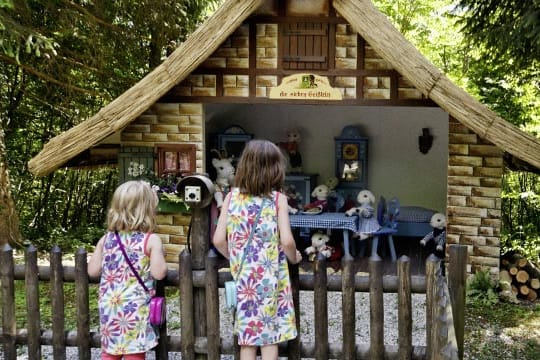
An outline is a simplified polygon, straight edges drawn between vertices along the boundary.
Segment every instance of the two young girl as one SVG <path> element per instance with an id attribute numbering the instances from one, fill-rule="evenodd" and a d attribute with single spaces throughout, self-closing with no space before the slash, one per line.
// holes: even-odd
<path id="1" fill-rule="evenodd" d="M 296 246 L 290 227 L 286 196 L 281 193 L 285 176 L 285 160 L 279 148 L 269 141 L 253 140 L 246 145 L 237 167 L 235 188 L 226 196 L 213 239 L 214 246 L 230 260 L 231 272 L 237 284 L 238 303 L 235 319 L 235 329 L 241 349 L 241 360 L 255 359 L 259 346 L 263 360 L 278 359 L 278 343 L 294 339 L 297 335 L 294 307 L 288 269 L 287 259 L 294 264 L 299 263 L 302 257 Z M 102 359 L 144 359 L 146 352 L 158 344 L 156 331 L 149 322 L 149 296 L 132 272 L 137 271 L 146 286 L 153 291 L 153 281 L 163 279 L 167 273 L 167 265 L 165 261 L 160 238 L 151 232 L 155 229 L 155 214 L 158 198 L 148 183 L 141 181 L 128 181 L 118 187 L 114 194 L 108 216 L 108 233 L 99 240 L 88 266 L 88 275 L 95 276 L 101 275 L 99 294 L 99 304 Z M 119 241 L 124 246 L 129 263 L 121 250 Z"/>

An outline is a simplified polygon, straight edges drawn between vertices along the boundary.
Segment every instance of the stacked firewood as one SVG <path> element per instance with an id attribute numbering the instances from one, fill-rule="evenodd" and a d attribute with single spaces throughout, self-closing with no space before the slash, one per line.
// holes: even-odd
<path id="1" fill-rule="evenodd" d="M 518 253 L 509 253 L 501 256 L 501 267 L 499 277 L 499 284 L 503 294 L 509 298 L 525 299 L 531 301 L 535 301 L 540 293 L 540 270 L 532 263 L 529 260 Z"/>

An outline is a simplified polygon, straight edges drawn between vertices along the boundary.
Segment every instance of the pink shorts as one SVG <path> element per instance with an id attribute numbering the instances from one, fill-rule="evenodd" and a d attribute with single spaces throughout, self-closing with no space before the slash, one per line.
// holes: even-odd
<path id="1" fill-rule="evenodd" d="M 144 360 L 145 358 L 145 353 L 128 354 L 122 355 L 112 355 L 102 351 L 101 359 L 104 360 L 121 360 L 122 358 L 125 360 Z"/>

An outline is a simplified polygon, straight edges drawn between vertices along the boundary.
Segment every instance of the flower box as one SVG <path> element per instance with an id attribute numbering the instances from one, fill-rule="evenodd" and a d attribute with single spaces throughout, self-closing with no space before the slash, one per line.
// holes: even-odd
<path id="1" fill-rule="evenodd" d="M 158 203 L 158 212 L 161 213 L 188 213 L 189 211 L 188 207 L 182 202 L 175 202 L 167 200 L 161 199 L 160 199 Z"/>

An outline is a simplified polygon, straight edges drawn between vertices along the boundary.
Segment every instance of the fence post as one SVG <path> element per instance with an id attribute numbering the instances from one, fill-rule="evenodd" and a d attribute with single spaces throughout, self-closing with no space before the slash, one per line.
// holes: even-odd
<path id="1" fill-rule="evenodd" d="M 299 268 L 298 264 L 289 264 L 289 272 L 291 284 L 292 294 L 294 305 L 296 326 L 298 334 L 296 338 L 288 342 L 288 359 L 293 360 L 300 360 L 301 356 L 301 351 L 300 344 L 301 340 L 300 329 L 300 299 Z"/>
<path id="2" fill-rule="evenodd" d="M 80 360 L 91 360 L 90 332 L 89 329 L 90 318 L 89 311 L 89 280 L 87 268 L 87 253 L 85 249 L 81 248 L 76 252 L 75 259 L 75 278 L 77 313 L 77 343 Z"/>
<path id="3" fill-rule="evenodd" d="M 52 322 L 52 339 L 53 355 L 55 359 L 66 359 L 65 328 L 65 314 L 64 291 L 63 287 L 64 283 L 63 278 L 64 275 L 62 261 L 62 253 L 60 248 L 56 245 L 51 249 L 50 256 L 51 280 L 50 278 L 51 288 Z"/>
<path id="4" fill-rule="evenodd" d="M 436 306 L 436 289 L 437 271 L 440 267 L 440 259 L 433 254 L 431 254 L 426 261 L 426 353 L 428 359 L 432 359 L 432 348 L 433 344 L 432 339 L 432 326 L 435 319 L 434 313 Z"/>
<path id="5" fill-rule="evenodd" d="M 217 255 L 214 250 L 209 250 L 206 260 L 205 281 L 206 293 L 207 325 L 207 334 L 208 360 L 219 360 L 220 356 L 220 327 L 219 304 L 219 299 L 218 288 L 219 290 L 217 267 Z"/>
<path id="6" fill-rule="evenodd" d="M 355 300 L 355 290 L 354 267 L 354 258 L 347 252 L 342 259 L 342 323 L 343 345 L 343 359 L 348 360 L 356 359 L 355 325 L 356 327 Z"/>
<path id="7" fill-rule="evenodd" d="M 313 263 L 314 273 L 314 305 L 315 327 L 315 337 L 316 341 L 315 348 L 315 359 L 320 360 L 325 360 L 329 358 L 328 353 L 329 349 L 328 338 L 328 308 L 327 285 L 327 277 L 326 258 L 319 252 Z"/>
<path id="8" fill-rule="evenodd" d="M 406 256 L 403 256 L 399 258 L 397 265 L 398 283 L 398 335 L 398 356 L 400 360 L 411 359 L 412 353 L 412 312 L 411 289 L 410 259 Z"/>
<path id="9" fill-rule="evenodd" d="M 370 359 L 376 360 L 384 358 L 384 315 L 383 292 L 382 269 L 382 259 L 376 254 L 370 257 L 369 262 L 370 308 Z"/>
<path id="10" fill-rule="evenodd" d="M 466 308 L 465 304 L 466 300 L 467 256 L 467 247 L 463 245 L 453 244 L 449 246 L 449 255 L 448 284 L 452 308 L 452 312 L 454 323 L 456 340 L 457 342 L 459 359 L 463 359 L 464 349 L 465 315 Z"/>
<path id="11" fill-rule="evenodd" d="M 181 321 L 181 351 L 183 360 L 195 360 L 195 347 L 194 322 L 193 289 L 193 278 L 191 256 L 190 251 L 184 249 L 179 256 L 179 289 Z"/>
<path id="12" fill-rule="evenodd" d="M 204 270 L 206 257 L 209 249 L 209 217 L 208 208 L 192 207 L 192 220 L 190 233 L 192 240 L 192 266 L 193 270 Z M 195 337 L 207 337 L 206 293 L 205 288 L 199 287 L 193 288 L 194 310 L 194 315 Z M 207 359 L 207 354 L 196 354 L 196 359 Z"/>
<path id="13" fill-rule="evenodd" d="M 26 249 L 25 260 L 25 284 L 26 296 L 28 336 L 28 355 L 29 359 L 41 359 L 41 347 L 40 340 L 41 330 L 39 299 L 39 281 L 38 276 L 39 274 L 37 262 L 37 250 L 32 244 Z"/>
<path id="14" fill-rule="evenodd" d="M 16 325 L 15 310 L 14 287 L 14 269 L 13 250 L 7 243 L 2 249 L 0 267 L 0 277 L 2 285 L 2 325 L 4 356 L 5 360 L 17 360 L 16 347 Z"/>

